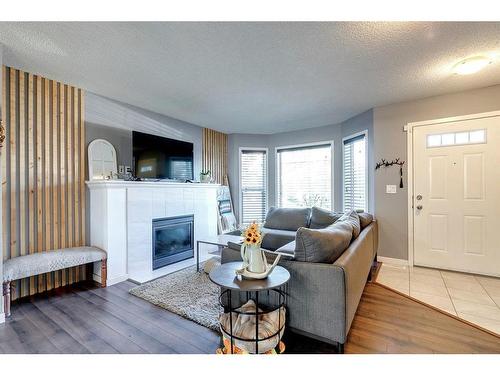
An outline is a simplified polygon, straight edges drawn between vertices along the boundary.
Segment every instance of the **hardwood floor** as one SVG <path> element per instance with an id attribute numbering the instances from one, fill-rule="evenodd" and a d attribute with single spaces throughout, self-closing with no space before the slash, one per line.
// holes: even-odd
<path id="1" fill-rule="evenodd" d="M 13 304 L 11 317 L 6 324 L 0 326 L 0 353 L 214 353 L 219 344 L 219 336 L 214 332 L 129 294 L 128 290 L 136 284 L 124 282 L 104 289 L 97 288 L 84 284 L 78 284 L 72 287 L 66 287 Z M 500 338 L 449 317 L 376 284 L 368 283 L 351 328 L 348 341 L 345 346 L 346 353 L 500 353 Z M 332 353 L 336 350 L 330 345 L 289 333 L 285 338 L 288 353 Z"/>
<path id="2" fill-rule="evenodd" d="M 393 291 L 376 283 L 367 283 L 355 317 L 353 321 L 345 348 L 345 353 L 500 353 L 500 337 L 489 333 Z"/>
<path id="3" fill-rule="evenodd" d="M 12 305 L 12 316 L 5 325 L 0 326 L 0 352 L 9 353 L 214 353 L 219 344 L 219 337 L 215 332 L 148 303 L 127 293 L 136 284 L 125 282 L 103 289 L 79 284 L 72 287 L 67 287 L 36 296 Z"/>

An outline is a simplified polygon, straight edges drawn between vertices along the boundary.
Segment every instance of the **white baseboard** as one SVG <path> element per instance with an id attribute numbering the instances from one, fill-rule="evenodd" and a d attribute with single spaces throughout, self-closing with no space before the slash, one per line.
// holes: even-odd
<path id="1" fill-rule="evenodd" d="M 129 279 L 129 275 L 127 274 L 125 275 L 124 275 L 112 278 L 108 278 L 106 282 L 106 285 L 109 286 L 122 282 L 126 281 Z"/>
<path id="2" fill-rule="evenodd" d="M 125 275 L 121 275 L 113 278 L 109 278 L 109 276 L 106 281 L 106 285 L 109 286 L 125 281 L 129 279 L 129 275 L 127 274 Z M 93 273 L 93 280 L 100 284 L 101 282 L 101 276 L 95 273 Z"/>
<path id="3" fill-rule="evenodd" d="M 377 260 L 382 263 L 384 263 L 392 265 L 404 266 L 408 266 L 408 260 L 401 259 L 388 257 L 378 256 L 377 255 Z"/>

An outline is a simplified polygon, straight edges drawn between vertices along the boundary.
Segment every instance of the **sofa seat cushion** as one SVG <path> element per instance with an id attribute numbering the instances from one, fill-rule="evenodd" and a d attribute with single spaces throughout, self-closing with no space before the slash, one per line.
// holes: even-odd
<path id="1" fill-rule="evenodd" d="M 3 281 L 6 282 L 20 279 L 45 273 L 103 260 L 106 259 L 106 252 L 95 247 L 74 247 L 31 254 L 8 259 L 3 266 Z"/>
<path id="2" fill-rule="evenodd" d="M 332 263 L 336 261 L 349 246 L 352 236 L 353 229 L 350 223 L 343 221 L 334 223 L 326 228 L 321 229 L 299 228 L 296 235 L 296 245 L 294 254 L 297 261 L 320 263 Z"/>
<path id="3" fill-rule="evenodd" d="M 309 227 L 309 224 L 311 212 L 311 208 L 278 208 L 272 207 L 267 214 L 265 219 L 264 228 L 281 230 L 288 231 L 296 231 L 300 227 Z"/>
<path id="4" fill-rule="evenodd" d="M 318 229 L 325 228 L 337 221 L 343 214 L 343 213 L 334 212 L 324 209 L 317 207 L 312 207 L 311 214 L 311 219 L 309 228 L 314 229 Z"/>
<path id="5" fill-rule="evenodd" d="M 276 250 L 281 247 L 295 240 L 296 231 L 283 230 L 264 228 L 261 230 L 264 234 L 263 240 L 261 246 L 262 248 L 270 250 Z"/>
<path id="6" fill-rule="evenodd" d="M 277 249 L 276 252 L 278 252 L 293 255 L 295 254 L 296 242 L 297 241 L 293 241 Z M 287 260 L 291 260 L 291 258 L 287 258 Z"/>
<path id="7" fill-rule="evenodd" d="M 360 219 L 357 212 L 353 210 L 352 210 L 343 214 L 337 221 L 349 223 L 352 227 L 352 240 L 356 239 L 359 235 L 361 231 L 361 228 Z"/>

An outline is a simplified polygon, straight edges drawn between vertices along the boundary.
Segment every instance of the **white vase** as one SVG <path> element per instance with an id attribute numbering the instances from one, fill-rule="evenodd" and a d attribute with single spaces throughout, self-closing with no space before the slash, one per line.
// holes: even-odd
<path id="1" fill-rule="evenodd" d="M 260 274 L 266 272 L 267 268 L 267 262 L 263 252 L 261 251 L 260 247 L 256 246 L 248 246 L 243 244 L 241 247 L 241 255 L 244 262 L 244 266 L 248 271 L 253 273 Z"/>

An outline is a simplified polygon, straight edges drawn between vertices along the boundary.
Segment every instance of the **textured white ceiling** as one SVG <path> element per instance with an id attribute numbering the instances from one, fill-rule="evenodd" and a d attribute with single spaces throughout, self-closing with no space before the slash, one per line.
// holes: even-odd
<path id="1" fill-rule="evenodd" d="M 231 133 L 271 133 L 337 123 L 372 107 L 500 83 L 500 62 L 492 64 L 474 76 L 452 76 L 450 69 L 458 60 L 477 54 L 498 54 L 500 50 L 500 23 L 340 23 L 278 23 L 209 23 L 205 22 L 171 23 L 4 23 L 0 25 L 0 42 L 5 45 L 4 60 L 5 64 L 74 84 L 92 92 L 141 107 L 185 121 Z"/>

